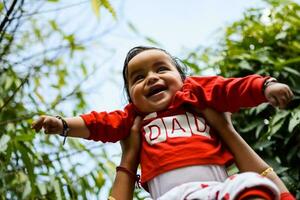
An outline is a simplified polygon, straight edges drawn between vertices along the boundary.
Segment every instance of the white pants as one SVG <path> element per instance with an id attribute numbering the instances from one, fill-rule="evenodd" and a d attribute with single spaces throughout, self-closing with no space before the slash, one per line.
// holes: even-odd
<path id="1" fill-rule="evenodd" d="M 194 166 L 189 166 L 175 169 L 164 173 L 157 176 L 151 180 L 147 182 L 149 191 L 153 199 L 156 199 L 175 187 L 182 184 L 192 182 L 206 182 L 210 181 L 219 182 L 224 182 L 228 177 L 228 175 L 225 167 L 220 165 L 196 165 Z"/>
<path id="2" fill-rule="evenodd" d="M 267 178 L 259 175 L 259 174 L 251 172 L 244 172 L 246 173 L 237 174 L 229 177 L 223 182 L 208 181 L 204 182 L 192 182 L 183 184 L 175 187 L 157 199 L 160 200 L 222 200 L 220 199 L 232 200 L 240 194 L 244 189 L 258 186 L 262 186 L 272 191 L 275 197 L 274 200 L 278 200 L 280 195 L 277 186 L 271 181 Z"/>

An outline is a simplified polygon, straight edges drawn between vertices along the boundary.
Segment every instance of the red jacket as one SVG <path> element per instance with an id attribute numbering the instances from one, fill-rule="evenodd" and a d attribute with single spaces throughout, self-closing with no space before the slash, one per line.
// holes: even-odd
<path id="1" fill-rule="evenodd" d="M 220 112 L 235 112 L 244 107 L 254 107 L 266 100 L 262 90 L 264 81 L 269 77 L 262 77 L 258 75 L 251 75 L 243 78 L 225 78 L 218 76 L 190 77 L 186 78 L 182 89 L 176 93 L 170 105 L 166 110 L 155 113 L 146 114 L 140 113 L 133 104 L 128 104 L 123 111 L 103 112 L 92 112 L 88 114 L 81 115 L 90 132 L 90 136 L 88 139 L 105 142 L 115 142 L 125 138 L 129 133 L 134 120 L 135 116 L 140 115 L 145 116 L 143 123 L 142 131 L 143 137 L 141 155 L 142 181 L 143 183 L 164 172 L 177 168 L 192 165 L 217 164 L 225 165 L 232 161 L 233 157 L 228 150 L 224 149 L 220 141 L 214 133 L 213 129 L 208 126 L 205 119 L 194 112 L 193 107 L 201 110 L 207 107 L 211 107 Z"/>

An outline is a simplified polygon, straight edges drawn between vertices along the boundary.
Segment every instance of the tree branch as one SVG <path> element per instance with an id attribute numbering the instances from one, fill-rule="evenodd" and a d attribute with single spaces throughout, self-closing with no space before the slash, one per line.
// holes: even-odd
<path id="1" fill-rule="evenodd" d="M 60 7 L 55 9 L 51 9 L 47 10 L 37 11 L 23 15 L 22 17 L 31 17 L 31 16 L 43 14 L 53 12 L 67 9 L 78 6 L 82 4 L 84 4 L 88 2 L 89 1 L 86 0 L 76 3 L 65 6 Z"/>
<path id="2" fill-rule="evenodd" d="M 4 107 L 8 105 L 8 104 L 14 97 L 17 93 L 24 85 L 28 80 L 30 76 L 30 72 L 31 73 L 30 71 L 27 76 L 23 79 L 20 85 L 15 89 L 13 93 L 4 103 L 0 108 L 0 113 Z"/>
<path id="3" fill-rule="evenodd" d="M 14 39 L 14 36 L 20 24 L 20 20 L 18 20 L 14 28 L 13 28 L 11 37 L 8 40 L 8 42 L 1 53 L 0 58 L 1 61 L 2 59 L 2 58 L 9 50 Z M 24 2 L 24 0 L 22 0 L 20 4 L 18 9 L 22 10 L 21 11 L 20 15 L 16 18 L 20 19 L 23 13 L 22 7 Z M 1 42 L 5 34 L 5 30 L 2 32 L 0 32 L 1 34 L 0 38 L 0 42 Z M 15 12 L 14 15 L 16 14 Z"/>
<path id="4" fill-rule="evenodd" d="M 1 33 L 5 25 L 9 20 L 9 17 L 12 12 L 13 11 L 15 6 L 17 2 L 17 0 L 14 0 L 11 5 L 8 11 L 5 16 L 0 25 L 0 31 Z"/>

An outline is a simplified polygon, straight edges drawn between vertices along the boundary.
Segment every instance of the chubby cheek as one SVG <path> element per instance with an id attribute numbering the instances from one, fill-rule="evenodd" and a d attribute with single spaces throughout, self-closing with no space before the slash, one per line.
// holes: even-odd
<path id="1" fill-rule="evenodd" d="M 181 78 L 169 84 L 170 90 L 174 93 L 180 90 L 181 90 L 182 86 L 183 88 L 183 83 L 181 79 Z"/>
<path id="2" fill-rule="evenodd" d="M 129 90 L 131 101 L 132 99 L 132 103 L 138 107 L 139 105 L 140 102 L 141 104 L 143 100 L 143 96 L 140 88 L 138 87 L 133 87 Z"/>

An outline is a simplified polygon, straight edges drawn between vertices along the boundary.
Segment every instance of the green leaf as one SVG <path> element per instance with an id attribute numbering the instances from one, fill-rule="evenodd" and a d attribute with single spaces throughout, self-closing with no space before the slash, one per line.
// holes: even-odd
<path id="1" fill-rule="evenodd" d="M 92 0 L 92 9 L 96 16 L 99 17 L 100 16 L 100 12 L 99 9 L 100 11 L 101 1 L 99 0 Z"/>
<path id="2" fill-rule="evenodd" d="M 291 132 L 293 131 L 295 127 L 300 125 L 300 110 L 298 109 L 291 113 L 291 117 L 289 122 L 288 131 Z"/>
<path id="3" fill-rule="evenodd" d="M 34 139 L 35 135 L 34 133 L 28 134 L 22 133 L 24 134 L 18 135 L 14 138 L 14 140 L 19 141 L 32 141 Z"/>
<path id="4" fill-rule="evenodd" d="M 139 34 L 139 32 L 137 28 L 135 27 L 133 23 L 129 22 L 127 24 L 130 30 L 132 30 L 135 34 Z"/>
<path id="5" fill-rule="evenodd" d="M 35 190 L 35 184 L 36 176 L 34 172 L 34 167 L 33 162 L 34 164 L 33 158 L 32 160 L 29 154 L 31 151 L 27 146 L 19 142 L 17 142 L 15 143 L 21 155 L 22 161 L 24 164 L 27 170 L 27 171 L 31 186 L 31 192 L 34 196 Z"/>
<path id="6" fill-rule="evenodd" d="M 150 44 L 160 46 L 160 45 L 157 41 L 152 38 L 149 37 L 145 37 L 146 41 L 148 41 Z"/>
<path id="7" fill-rule="evenodd" d="M 10 136 L 8 135 L 2 135 L 0 139 L 0 152 L 5 152 L 8 146 L 8 142 L 10 141 Z"/>
<path id="8" fill-rule="evenodd" d="M 241 132 L 248 132 L 254 129 L 263 123 L 262 121 L 258 119 L 259 120 L 253 120 L 251 123 L 247 124 L 247 126 L 243 128 L 240 129 Z"/>
<path id="9" fill-rule="evenodd" d="M 49 20 L 49 23 L 51 27 L 54 31 L 60 31 L 60 30 L 55 20 Z"/>
<path id="10" fill-rule="evenodd" d="M 30 181 L 26 181 L 24 190 L 23 191 L 22 195 L 22 199 L 26 199 L 30 194 L 32 190 L 31 186 Z"/>
<path id="11" fill-rule="evenodd" d="M 286 116 L 290 114 L 290 112 L 286 111 L 280 111 L 278 112 L 277 112 L 275 116 L 271 118 L 271 125 L 275 125 L 277 123 L 282 119 L 286 117 Z"/>
<path id="12" fill-rule="evenodd" d="M 51 183 L 54 189 L 56 197 L 57 200 L 62 200 L 61 190 L 60 189 L 60 185 L 58 180 L 56 180 L 56 178 L 52 176 L 51 179 Z"/>
<path id="13" fill-rule="evenodd" d="M 86 76 L 88 72 L 87 73 L 87 69 L 84 63 L 82 62 L 81 61 L 80 67 L 84 77 L 85 76 Z"/>
<path id="14" fill-rule="evenodd" d="M 199 73 L 200 72 L 200 68 L 198 67 L 199 66 L 193 63 L 188 61 L 189 60 L 183 60 L 182 62 L 189 67 L 196 73 Z"/>
<path id="15" fill-rule="evenodd" d="M 14 82 L 14 78 L 7 77 L 5 80 L 5 82 L 4 89 L 7 90 L 12 86 Z"/>
<path id="16" fill-rule="evenodd" d="M 254 149 L 261 150 L 270 146 L 275 143 L 274 141 L 266 140 L 261 141 L 261 140 L 257 142 L 256 142 L 253 147 Z"/>
<path id="17" fill-rule="evenodd" d="M 252 68 L 248 62 L 244 60 L 243 60 L 238 64 L 241 69 L 243 69 L 247 70 L 252 71 Z"/>
<path id="18" fill-rule="evenodd" d="M 38 186 L 39 192 L 42 194 L 40 195 L 44 195 L 43 196 L 47 194 L 47 189 L 46 184 L 42 183 L 37 183 L 37 188 Z"/>
<path id="19" fill-rule="evenodd" d="M 111 4 L 108 0 L 100 0 L 103 6 L 111 13 L 115 20 L 117 17 L 116 12 L 115 11 Z"/>
<path id="20" fill-rule="evenodd" d="M 102 187 L 105 183 L 105 178 L 103 176 L 103 172 L 99 171 L 96 179 L 96 184 L 98 188 L 102 188 Z"/>
<path id="21" fill-rule="evenodd" d="M 39 41 L 43 42 L 44 40 L 44 38 L 40 29 L 38 28 L 34 28 L 34 30 L 33 30 L 35 35 Z"/>
<path id="22" fill-rule="evenodd" d="M 36 90 L 34 92 L 35 94 L 42 103 L 45 103 L 45 100 L 43 96 Z"/>
<path id="23" fill-rule="evenodd" d="M 4 7 L 3 3 L 1 1 L 0 4 L 0 11 L 1 13 Z"/>
<path id="24" fill-rule="evenodd" d="M 300 72 L 296 70 L 289 67 L 284 67 L 283 70 L 288 72 L 299 77 L 300 77 Z"/>
<path id="25" fill-rule="evenodd" d="M 284 120 L 282 119 L 279 121 L 274 125 L 270 125 L 269 128 L 269 136 L 271 136 L 275 134 L 276 133 L 278 132 L 276 131 L 280 131 L 279 130 L 283 125 L 284 124 Z"/>

